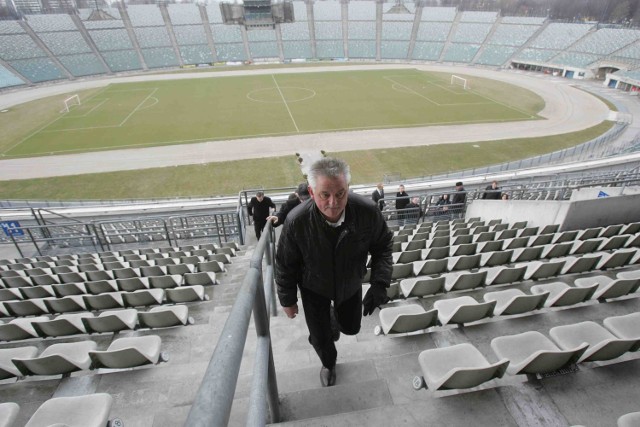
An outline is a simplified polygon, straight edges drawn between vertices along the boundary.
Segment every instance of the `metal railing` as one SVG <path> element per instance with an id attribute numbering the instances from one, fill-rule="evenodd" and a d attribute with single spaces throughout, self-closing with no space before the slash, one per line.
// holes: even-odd
<path id="1" fill-rule="evenodd" d="M 275 297 L 274 277 L 275 233 L 270 221 L 268 222 L 253 254 L 241 288 L 233 305 L 201 383 L 185 425 L 187 427 L 197 427 L 226 426 L 229 420 L 251 317 L 253 313 L 257 339 L 252 386 L 247 417 L 247 426 L 261 426 L 267 423 L 280 421 L 278 390 L 270 334 L 270 316 L 277 315 Z M 266 266 L 263 271 L 263 260 Z"/>

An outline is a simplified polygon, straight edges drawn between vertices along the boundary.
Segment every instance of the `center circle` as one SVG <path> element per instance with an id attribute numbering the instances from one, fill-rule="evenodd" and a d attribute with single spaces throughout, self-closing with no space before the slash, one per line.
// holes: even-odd
<path id="1" fill-rule="evenodd" d="M 316 92 L 310 89 L 299 87 L 275 87 L 271 88 L 267 88 L 254 90 L 246 94 L 248 99 L 258 102 L 265 103 L 280 104 L 284 102 L 289 103 L 304 101 L 312 98 L 316 96 Z"/>

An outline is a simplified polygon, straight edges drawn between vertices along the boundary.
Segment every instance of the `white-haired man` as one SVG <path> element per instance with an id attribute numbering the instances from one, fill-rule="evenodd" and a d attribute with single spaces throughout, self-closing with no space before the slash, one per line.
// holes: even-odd
<path id="1" fill-rule="evenodd" d="M 317 353 L 323 365 L 319 374 L 322 386 L 335 385 L 337 352 L 334 342 L 341 332 L 350 335 L 356 335 L 360 330 L 362 315 L 372 314 L 375 309 L 389 300 L 385 289 L 390 285 L 392 266 L 392 235 L 376 204 L 366 198 L 349 192 L 350 172 L 347 164 L 339 159 L 325 158 L 313 164 L 308 174 L 311 199 L 301 204 L 289 213 L 284 224 L 276 255 L 276 279 L 280 303 L 289 318 L 293 318 L 298 314 L 297 293 L 299 287 L 309 334 L 309 341 Z M 367 254 L 371 254 L 371 286 L 363 300 L 362 295 L 362 278 L 366 274 Z"/>

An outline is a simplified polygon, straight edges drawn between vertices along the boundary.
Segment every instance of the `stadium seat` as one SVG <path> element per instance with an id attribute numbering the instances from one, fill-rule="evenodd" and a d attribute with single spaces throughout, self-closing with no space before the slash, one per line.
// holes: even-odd
<path id="1" fill-rule="evenodd" d="M 496 241 L 491 241 L 478 243 L 478 246 L 477 253 L 486 253 L 490 252 L 501 251 L 503 246 L 504 242 L 503 240 L 494 240 Z"/>
<path id="2" fill-rule="evenodd" d="M 165 289 L 165 294 L 168 301 L 174 303 L 180 303 L 198 301 L 208 300 L 208 295 L 205 294 L 204 285 L 195 285 L 193 286 L 184 286 L 176 288 L 169 288 Z"/>
<path id="3" fill-rule="evenodd" d="M 58 297 L 62 297 L 76 295 L 82 295 L 87 293 L 86 287 L 84 283 L 61 283 L 63 284 L 54 285 L 52 286 L 53 290 Z"/>
<path id="4" fill-rule="evenodd" d="M 188 305 L 173 305 L 171 306 L 160 306 L 151 308 L 148 312 L 137 312 L 139 325 L 144 328 L 162 328 L 182 325 L 193 324 L 194 322 L 194 318 L 188 316 Z"/>
<path id="5" fill-rule="evenodd" d="M 122 295 L 122 292 L 107 292 L 97 295 L 86 295 L 82 297 L 88 309 L 99 311 L 104 310 L 120 308 L 124 307 L 124 303 Z"/>
<path id="6" fill-rule="evenodd" d="M 15 317 L 36 316 L 50 313 L 45 303 L 45 298 L 37 298 L 35 299 L 30 299 L 19 301 L 7 301 L 3 303 L 4 306 L 9 313 Z"/>
<path id="7" fill-rule="evenodd" d="M 423 261 L 417 261 L 412 264 L 413 268 L 413 275 L 417 277 L 418 276 L 438 274 L 447 271 L 448 259 L 430 259 Z"/>
<path id="8" fill-rule="evenodd" d="M 32 358 L 39 352 L 36 346 L 27 346 L 26 347 L 4 348 L 0 350 L 0 380 L 4 380 L 10 378 L 21 377 L 22 373 L 18 369 L 13 363 L 11 359 L 18 358 Z M 2 424 L 2 415 L 0 412 L 0 427 Z"/>
<path id="9" fill-rule="evenodd" d="M 47 298 L 43 300 L 50 314 L 51 313 L 68 313 L 72 312 L 85 311 L 87 308 L 82 296 L 69 296 L 61 298 Z"/>
<path id="10" fill-rule="evenodd" d="M 119 290 L 127 292 L 132 292 L 138 290 L 150 289 L 149 278 L 143 277 L 142 278 L 136 277 L 131 277 L 129 278 L 119 278 L 115 280 L 118 286 Z"/>
<path id="11" fill-rule="evenodd" d="M 616 268 L 629 264 L 630 262 L 636 254 L 636 249 L 621 249 L 609 254 L 604 254 L 600 262 L 598 263 L 597 268 L 601 270 Z"/>
<path id="12" fill-rule="evenodd" d="M 196 271 L 201 272 L 207 272 L 222 273 L 226 271 L 223 263 L 216 261 L 207 261 L 201 262 L 196 263 Z"/>
<path id="13" fill-rule="evenodd" d="M 392 334 L 397 334 L 413 332 L 430 328 L 438 325 L 437 310 L 425 311 L 421 305 L 415 304 L 409 304 L 400 306 L 383 308 L 379 311 L 380 326 L 375 332 L 378 336 L 382 331 L 385 335 Z"/>
<path id="14" fill-rule="evenodd" d="M 448 258 L 450 250 L 450 246 L 444 246 L 444 247 L 425 249 L 421 251 L 421 259 L 426 260 L 432 260 Z"/>
<path id="15" fill-rule="evenodd" d="M 464 271 L 462 272 L 453 272 L 444 274 L 445 280 L 445 290 L 449 292 L 472 289 L 484 286 L 487 275 L 487 271 L 470 272 Z"/>
<path id="16" fill-rule="evenodd" d="M 589 288 L 596 284 L 596 290 L 592 297 L 593 299 L 602 300 L 617 298 L 636 291 L 639 284 L 639 280 L 629 279 L 613 279 L 607 276 L 601 275 L 584 278 L 579 278 L 574 281 L 574 284 L 578 287 L 584 287 Z"/>
<path id="17" fill-rule="evenodd" d="M 623 415 L 617 419 L 617 427 L 636 427 L 640 426 L 640 411 L 638 412 L 633 412 Z"/>
<path id="18" fill-rule="evenodd" d="M 563 350 L 568 350 L 579 346 L 586 342 L 589 346 L 577 362 L 587 362 L 611 360 L 620 356 L 629 351 L 640 343 L 640 339 L 625 339 L 619 338 L 603 327 L 592 321 L 585 321 L 579 323 L 554 327 L 550 330 L 549 334 L 553 341 Z"/>
<path id="19" fill-rule="evenodd" d="M 161 357 L 161 337 L 154 335 L 148 335 L 146 336 L 141 336 L 121 338 L 113 341 L 105 351 L 91 350 L 88 354 L 91 360 L 91 365 L 92 369 L 106 368 L 113 369 L 122 369 L 135 367 L 150 364 L 157 364 Z"/>
<path id="20" fill-rule="evenodd" d="M 511 261 L 515 263 L 526 262 L 534 261 L 540 259 L 544 248 L 543 246 L 539 246 L 535 247 L 530 247 L 520 248 L 513 250 L 513 255 Z"/>
<path id="21" fill-rule="evenodd" d="M 513 256 L 513 250 L 499 250 L 501 251 L 488 252 L 480 254 L 481 258 L 480 265 L 484 267 L 488 267 L 501 266 L 510 263 Z"/>
<path id="22" fill-rule="evenodd" d="M 507 289 L 507 290 L 485 293 L 483 297 L 484 301 L 488 302 L 495 301 L 494 315 L 513 315 L 520 314 L 543 308 L 545 302 L 549 295 L 548 292 L 532 295 L 528 295 L 518 289 Z"/>
<path id="23" fill-rule="evenodd" d="M 61 397 L 49 399 L 40 406 L 28 421 L 25 427 L 60 427 L 64 426 L 71 427 L 106 427 L 113 402 L 113 398 L 109 394 L 101 393 L 83 396 L 71 397 Z"/>
<path id="24" fill-rule="evenodd" d="M 108 292 L 114 292 L 118 291 L 118 286 L 115 280 L 100 280 L 96 281 L 87 281 L 84 285 L 88 293 L 95 295 Z"/>
<path id="25" fill-rule="evenodd" d="M 423 377 L 414 379 L 414 388 L 418 389 L 424 386 L 433 391 L 440 390 L 461 389 L 472 388 L 495 378 L 501 378 L 504 374 L 509 363 L 505 358 L 494 364 L 490 364 L 482 354 L 471 344 L 464 343 L 447 347 L 427 350 L 421 352 L 418 358 Z"/>
<path id="26" fill-rule="evenodd" d="M 589 287 L 572 287 L 562 282 L 553 282 L 547 284 L 535 285 L 531 287 L 531 292 L 534 294 L 550 293 L 546 301 L 545 306 L 548 307 L 557 307 L 574 305 L 591 299 L 599 285 L 595 284 Z"/>
<path id="27" fill-rule="evenodd" d="M 572 255 L 577 255 L 591 253 L 596 251 L 601 246 L 605 239 L 599 238 L 593 238 L 595 239 L 590 239 L 582 241 L 575 241 L 571 250 L 569 253 Z"/>
<path id="28" fill-rule="evenodd" d="M 438 316 L 439 320 L 442 325 L 453 324 L 461 325 L 493 316 L 493 310 L 496 304 L 495 302 L 480 303 L 468 295 L 455 298 L 447 299 L 441 299 L 434 302 L 434 308 L 438 310 Z"/>
<path id="29" fill-rule="evenodd" d="M 62 375 L 81 370 L 85 370 L 89 368 L 91 362 L 89 358 L 89 351 L 94 350 L 98 345 L 93 341 L 83 341 L 67 343 L 53 344 L 48 347 L 37 357 L 25 358 L 14 358 L 13 361 L 23 375 Z"/>
<path id="30" fill-rule="evenodd" d="M 515 267 L 499 266 L 492 267 L 481 269 L 481 271 L 487 271 L 487 276 L 485 282 L 487 286 L 507 284 L 522 281 L 526 272 L 526 266 Z"/>
<path id="31" fill-rule="evenodd" d="M 210 272 L 199 272 L 195 273 L 187 273 L 182 276 L 184 286 L 193 286 L 200 285 L 205 286 L 214 285 L 218 284 L 216 277 L 216 273 Z"/>
<path id="32" fill-rule="evenodd" d="M 422 254 L 421 250 L 412 250 L 410 251 L 405 251 L 397 253 L 393 253 L 392 256 L 393 264 L 402 264 L 411 263 L 422 259 Z"/>
<path id="33" fill-rule="evenodd" d="M 559 275 L 565 263 L 564 261 L 532 261 L 525 264 L 516 264 L 515 267 L 525 266 L 527 267 L 527 271 L 524 276 L 524 280 L 536 280 L 543 279 Z"/>
<path id="34" fill-rule="evenodd" d="M 0 403 L 0 427 L 10 427 L 14 426 L 14 424 L 20 410 L 20 406 L 13 402 L 6 402 L 4 403 Z"/>
<path id="35" fill-rule="evenodd" d="M 423 277 L 404 279 L 400 281 L 400 287 L 405 298 L 414 297 L 420 298 L 426 296 L 444 292 L 445 277 L 442 276 L 437 278 Z"/>
<path id="36" fill-rule="evenodd" d="M 161 289 L 147 289 L 145 290 L 139 290 L 131 292 L 123 292 L 122 295 L 125 307 L 131 307 L 144 306 L 157 305 L 162 304 L 165 297 L 165 290 Z"/>
<path id="37" fill-rule="evenodd" d="M 41 286 L 33 286 L 27 287 L 17 288 L 22 295 L 24 299 L 41 299 L 55 297 L 55 292 L 52 286 L 48 285 L 43 285 Z"/>
<path id="38" fill-rule="evenodd" d="M 95 317 L 88 317 L 82 318 L 82 322 L 85 328 L 88 333 L 113 333 L 125 330 L 134 330 L 138 323 L 138 312 L 134 309 L 123 309 L 121 310 L 110 310 L 104 311 Z"/>
<path id="39" fill-rule="evenodd" d="M 543 334 L 535 331 L 531 331 L 509 336 L 503 336 L 492 339 L 490 346 L 498 357 L 511 361 L 506 371 L 512 375 L 527 374 L 534 375 L 553 372 L 572 364 L 576 363 L 589 346 L 586 342 L 579 346 L 566 350 L 562 350 Z"/>
<path id="40" fill-rule="evenodd" d="M 38 337 L 37 333 L 33 327 L 32 322 L 49 320 L 49 318 L 45 316 L 40 317 L 16 318 L 5 324 L 0 324 L 0 341 L 15 341 Z"/>
<path id="41" fill-rule="evenodd" d="M 561 271 L 562 275 L 582 273 L 591 271 L 595 269 L 602 256 L 595 254 L 587 254 L 579 257 L 570 256 L 554 259 L 557 261 L 564 261 L 564 265 Z"/>
<path id="42" fill-rule="evenodd" d="M 632 313 L 626 315 L 609 317 L 604 319 L 603 324 L 608 329 L 615 335 L 620 338 L 627 339 L 640 339 L 640 312 Z M 636 351 L 640 349 L 640 346 L 635 346 L 631 351 Z"/>
<path id="43" fill-rule="evenodd" d="M 60 280 L 56 275 L 52 274 L 43 274 L 45 275 L 41 275 L 31 276 L 32 283 L 36 286 L 44 286 L 49 285 L 56 284 L 60 283 Z M 69 273 L 64 273 L 67 274 Z"/>
<path id="44" fill-rule="evenodd" d="M 178 275 L 164 275 L 160 276 L 153 276 L 149 277 L 149 284 L 150 288 L 174 288 L 180 286 L 183 280 L 182 276 Z"/>
<path id="45" fill-rule="evenodd" d="M 467 270 L 475 269 L 480 267 L 481 256 L 479 253 L 474 255 L 465 255 L 453 257 L 448 258 L 447 267 L 448 271 Z"/>
<path id="46" fill-rule="evenodd" d="M 32 322 L 32 326 L 39 336 L 43 337 L 54 337 L 72 335 L 88 333 L 82 321 L 83 318 L 93 317 L 93 314 L 86 312 L 83 313 L 63 314 L 53 319 L 37 321 Z"/>

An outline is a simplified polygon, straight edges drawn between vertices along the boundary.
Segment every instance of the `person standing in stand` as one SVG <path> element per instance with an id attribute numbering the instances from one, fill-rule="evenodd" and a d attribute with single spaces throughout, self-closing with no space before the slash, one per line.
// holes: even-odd
<path id="1" fill-rule="evenodd" d="M 381 212 L 384 208 L 384 187 L 382 183 L 378 183 L 377 186 L 376 191 L 375 189 L 372 193 L 372 200 L 378 205 Z"/>
<path id="2" fill-rule="evenodd" d="M 396 194 L 395 207 L 396 205 L 396 214 L 398 219 L 398 223 L 401 227 L 404 223 L 406 216 L 406 212 L 404 212 L 405 209 L 410 202 L 409 195 L 406 193 L 404 185 L 400 185 L 397 193 Z"/>
<path id="3" fill-rule="evenodd" d="M 248 214 L 253 217 L 255 233 L 258 240 L 260 239 L 263 229 L 266 224 L 267 220 L 271 213 L 271 209 L 275 210 L 276 207 L 271 198 L 265 197 L 263 191 L 258 191 L 254 197 L 252 197 L 248 205 Z"/>
<path id="4" fill-rule="evenodd" d="M 325 387 L 334 385 L 336 380 L 337 351 L 334 343 L 342 333 L 353 336 L 360 331 L 362 316 L 372 314 L 375 309 L 388 302 L 387 289 L 391 283 L 392 263 L 392 233 L 389 229 L 378 207 L 365 197 L 349 192 L 350 173 L 348 164 L 338 159 L 324 158 L 313 164 L 308 172 L 310 200 L 304 202 L 292 210 L 286 218 L 277 247 L 275 276 L 279 301 L 288 318 L 295 318 L 298 313 L 298 289 L 301 296 L 305 319 L 309 332 L 309 340 L 321 361 L 320 382 Z M 371 255 L 370 288 L 362 299 L 362 280 L 367 270 L 367 259 Z"/>

